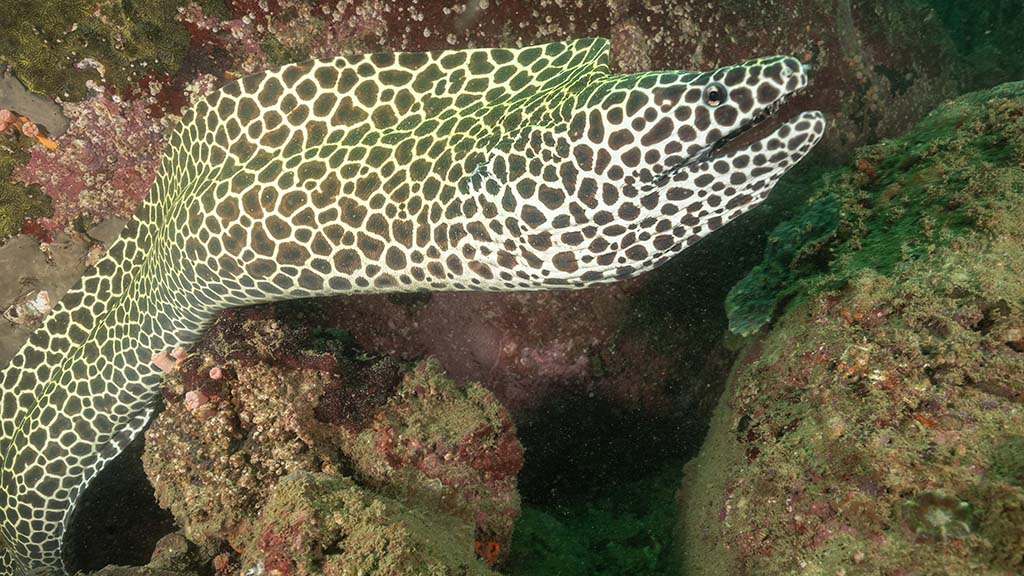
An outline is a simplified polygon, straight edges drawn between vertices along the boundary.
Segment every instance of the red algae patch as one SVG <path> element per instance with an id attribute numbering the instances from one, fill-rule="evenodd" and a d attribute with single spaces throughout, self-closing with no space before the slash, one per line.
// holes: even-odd
<path id="1" fill-rule="evenodd" d="M 39 185 L 52 200 L 53 216 L 39 220 L 47 230 L 60 230 L 83 216 L 93 221 L 115 217 L 129 218 L 147 193 L 156 175 L 171 121 L 151 118 L 141 102 L 118 102 L 106 93 L 96 93 L 85 101 L 64 104 L 64 112 L 70 121 L 70 128 L 59 140 L 60 148 L 32 147 L 29 161 L 15 171 L 13 177 L 22 183 Z"/>

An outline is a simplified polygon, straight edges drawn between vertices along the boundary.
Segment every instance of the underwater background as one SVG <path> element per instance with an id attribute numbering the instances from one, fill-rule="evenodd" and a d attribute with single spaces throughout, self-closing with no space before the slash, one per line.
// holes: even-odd
<path id="1" fill-rule="evenodd" d="M 170 132 L 188 105 L 230 80 L 286 63 L 341 54 L 512 46 L 593 36 L 612 39 L 613 71 L 709 69 L 764 55 L 792 54 L 812 67 L 812 85 L 779 114 L 822 109 L 830 122 L 824 140 L 759 207 L 648 275 L 587 291 L 500 294 L 460 293 L 343 297 L 230 310 L 224 313 L 164 385 L 164 410 L 146 432 L 89 487 L 65 543 L 71 568 L 107 574 L 499 574 L 523 575 L 1024 574 L 1024 181 L 1024 4 L 1018 0 L 963 2 L 933 0 L 513 1 L 0 0 L 0 309 L 0 364 L 6 363 L 51 306 L 115 237 L 150 187 Z"/>

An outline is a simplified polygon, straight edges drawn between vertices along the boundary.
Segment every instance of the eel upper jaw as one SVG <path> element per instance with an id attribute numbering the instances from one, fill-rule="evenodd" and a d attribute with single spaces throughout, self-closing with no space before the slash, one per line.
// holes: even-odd
<path id="1" fill-rule="evenodd" d="M 678 169 L 682 169 L 715 159 L 722 155 L 729 143 L 745 133 L 774 119 L 776 114 L 792 97 L 806 89 L 806 85 L 781 95 L 759 112 L 752 118 L 716 140 L 707 148 L 686 162 L 680 165 Z M 794 115 L 789 119 L 780 124 L 795 122 L 800 113 Z M 768 138 L 768 133 L 764 137 L 758 139 L 763 140 Z"/>

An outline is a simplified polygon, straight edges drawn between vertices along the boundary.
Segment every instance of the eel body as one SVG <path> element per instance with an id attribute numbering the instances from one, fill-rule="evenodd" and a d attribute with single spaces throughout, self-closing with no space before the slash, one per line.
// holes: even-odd
<path id="1" fill-rule="evenodd" d="M 780 104 L 807 84 L 806 71 L 794 57 L 768 57 L 708 72 L 673 71 L 610 75 L 606 39 L 585 39 L 524 48 L 375 54 L 298 63 L 237 80 L 206 96 L 185 114 L 171 138 L 148 198 L 104 257 L 66 295 L 2 373 L 0 412 L 0 575 L 62 573 L 62 535 L 82 491 L 99 470 L 147 425 L 163 374 L 149 361 L 154 353 L 192 345 L 219 309 L 256 303 L 334 294 L 396 291 L 577 289 L 635 276 L 653 268 L 760 202 L 781 176 L 819 141 L 826 124 L 819 112 L 803 112 L 745 148 L 724 145 L 736 135 L 775 112 Z"/>

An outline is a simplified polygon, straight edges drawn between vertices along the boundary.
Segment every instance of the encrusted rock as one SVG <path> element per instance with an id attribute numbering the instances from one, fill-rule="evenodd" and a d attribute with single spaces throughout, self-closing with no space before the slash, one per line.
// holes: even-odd
<path id="1" fill-rule="evenodd" d="M 1024 429 L 1024 355 L 1018 348 L 1024 315 L 1024 82 L 1018 82 L 962 97 L 940 107 L 908 135 L 859 150 L 860 162 L 825 179 L 813 201 L 773 236 L 797 242 L 783 251 L 768 249 L 765 261 L 740 287 L 767 289 L 770 314 L 778 297 L 782 311 L 773 326 L 747 348 L 745 357 L 735 368 L 700 457 L 688 465 L 681 499 L 683 546 L 694 574 L 762 575 L 803 574 L 972 574 L 983 565 L 985 574 L 1020 574 L 1024 568 L 1024 469 L 1020 431 Z M 830 199 L 835 209 L 824 234 L 813 231 L 822 199 Z"/>
<path id="2" fill-rule="evenodd" d="M 497 548 L 490 561 L 503 559 L 520 506 L 515 479 L 524 459 L 511 419 L 490 393 L 478 385 L 460 386 L 447 379 L 437 362 L 425 361 L 403 376 L 397 365 L 386 359 L 358 361 L 331 353 L 302 349 L 304 345 L 332 348 L 334 340 L 303 340 L 303 332 L 273 319 L 262 319 L 258 310 L 228 313 L 168 379 L 166 408 L 147 431 L 144 463 L 161 505 L 170 510 L 188 538 L 212 553 L 223 541 L 242 551 L 254 537 L 256 518 L 282 476 L 300 473 L 351 475 L 368 490 L 401 495 L 404 504 L 463 522 L 472 527 L 473 536 L 466 544 L 471 555 L 475 540 Z M 239 323 L 255 338 L 235 342 Z M 219 368 L 219 379 L 210 375 L 213 366 Z"/>
<path id="3" fill-rule="evenodd" d="M 275 485 L 254 524 L 250 539 L 241 558 L 244 573 L 260 573 L 270 576 L 337 576 L 363 574 L 378 576 L 448 576 L 495 575 L 484 562 L 474 557 L 473 545 L 474 529 L 472 523 L 447 515 L 430 513 L 429 509 L 412 507 L 404 501 L 382 496 L 359 486 L 349 478 L 321 473 L 296 473 L 284 477 Z"/>

